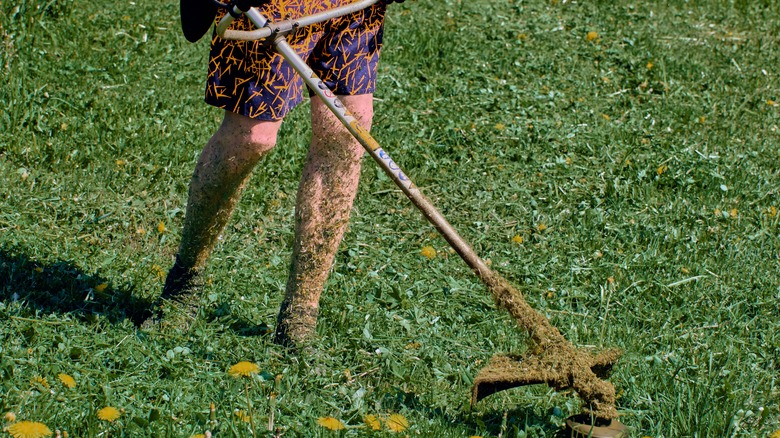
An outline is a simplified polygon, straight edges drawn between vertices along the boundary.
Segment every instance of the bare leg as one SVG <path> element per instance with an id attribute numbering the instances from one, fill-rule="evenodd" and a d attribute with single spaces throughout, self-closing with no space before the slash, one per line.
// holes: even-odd
<path id="1" fill-rule="evenodd" d="M 230 217 L 240 197 L 241 192 L 253 169 L 261 158 L 274 147 L 281 121 L 268 122 L 255 120 L 234 113 L 226 112 L 222 124 L 206 145 L 200 156 L 190 183 L 188 201 L 177 262 L 184 268 L 191 270 L 198 270 L 202 269 L 219 236 Z"/>
<path id="2" fill-rule="evenodd" d="M 162 294 L 151 308 L 133 317 L 134 323 L 144 329 L 155 327 L 163 318 L 164 314 L 177 314 L 180 318 L 168 318 L 174 327 L 180 329 L 187 327 L 197 313 L 198 291 L 198 276 L 237 203 L 243 188 L 257 162 L 274 147 L 281 121 L 269 122 L 259 121 L 226 111 L 222 124 L 208 142 L 200 156 L 191 180 L 181 242 L 175 263 L 168 273 Z"/>
<path id="3" fill-rule="evenodd" d="M 341 240 L 346 229 L 359 181 L 363 149 L 317 96 L 312 101 L 312 140 L 299 186 L 296 203 L 295 222 L 295 239 L 290 271 L 285 294 L 278 318 L 275 341 L 284 345 L 296 345 L 314 336 L 320 297 Z M 366 129 L 370 129 L 373 112 L 372 94 L 352 96 L 341 96 L 341 100 Z"/>

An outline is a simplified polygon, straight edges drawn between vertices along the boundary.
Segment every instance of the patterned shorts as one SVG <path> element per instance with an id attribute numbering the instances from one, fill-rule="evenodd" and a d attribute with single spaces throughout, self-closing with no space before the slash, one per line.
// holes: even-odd
<path id="1" fill-rule="evenodd" d="M 261 120 L 280 120 L 295 106 L 303 100 L 303 81 L 286 61 L 266 43 L 255 41 L 226 41 L 214 35 L 212 39 L 205 101 L 209 104 L 236 113 Z M 370 8 L 300 29 L 287 36 L 288 42 L 336 95 L 354 95 L 374 93 L 378 58 L 382 45 L 385 4 L 381 1 Z M 349 3 L 353 0 L 273 0 L 270 4 L 261 8 L 260 12 L 272 22 L 310 15 Z M 231 25 L 231 29 L 251 31 L 255 27 L 243 16 Z M 217 20 L 224 14 L 219 13 Z"/>

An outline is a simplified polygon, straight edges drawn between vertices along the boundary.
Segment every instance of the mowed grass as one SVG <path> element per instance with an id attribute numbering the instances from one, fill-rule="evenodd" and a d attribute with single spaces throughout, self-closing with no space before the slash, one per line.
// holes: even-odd
<path id="1" fill-rule="evenodd" d="M 328 284 L 313 352 L 290 355 L 269 340 L 286 278 L 295 192 L 309 136 L 307 104 L 297 108 L 283 126 L 279 146 L 260 166 L 207 268 L 206 318 L 187 334 L 140 333 L 125 318 L 135 301 L 156 297 L 176 249 L 188 184 L 198 152 L 220 121 L 220 112 L 202 103 L 208 43 L 187 44 L 179 33 L 177 2 L 20 1 L 0 5 L 0 410 L 79 436 L 189 436 L 210 430 L 217 436 L 262 436 L 272 416 L 276 433 L 288 436 L 388 436 L 364 426 L 364 416 L 405 416 L 408 436 L 556 436 L 566 416 L 580 412 L 577 396 L 540 386 L 502 392 L 470 409 L 470 382 L 494 353 L 523 353 L 527 338 L 504 313 L 496 311 L 486 290 L 372 162 L 366 161 L 352 221 Z M 625 353 L 610 379 L 619 392 L 618 408 L 634 436 L 670 437 L 767 436 L 780 427 L 780 163 L 780 40 L 780 5 L 772 1 L 614 2 L 410 0 L 390 8 L 376 101 L 375 136 L 482 256 L 526 293 L 526 298 L 578 346 L 621 347 Z M 246 383 L 227 374 L 229 366 L 245 359 L 263 370 Z M 349 427 L 338 433 L 317 425 L 320 417 L 336 417 Z M 98 420 L 97 411 L 108 405 L 122 410 L 116 422 Z M 68 389 L 57 375 L 72 375 L 77 386 Z M 437 251 L 433 259 L 420 255 L 425 246 Z"/>

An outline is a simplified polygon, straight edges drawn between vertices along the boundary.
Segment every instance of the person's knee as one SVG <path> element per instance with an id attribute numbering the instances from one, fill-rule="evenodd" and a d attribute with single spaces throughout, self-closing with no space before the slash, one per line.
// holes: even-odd
<path id="1" fill-rule="evenodd" d="M 312 124 L 313 138 L 312 147 L 317 148 L 323 148 L 330 151 L 335 146 L 341 146 L 340 150 L 350 155 L 341 159 L 353 158 L 349 161 L 358 161 L 364 155 L 364 149 L 341 123 L 337 117 L 331 112 L 320 98 L 314 97 L 311 102 L 312 106 Z M 373 117 L 373 96 L 369 94 L 352 96 L 338 96 L 360 125 L 366 130 L 370 130 Z"/>
<path id="2" fill-rule="evenodd" d="M 230 143 L 233 148 L 237 149 L 239 154 L 244 155 L 248 159 L 258 159 L 273 149 L 276 144 L 278 132 L 282 121 L 262 121 L 253 119 L 237 114 L 227 112 L 217 134 L 223 139 L 223 143 Z"/>

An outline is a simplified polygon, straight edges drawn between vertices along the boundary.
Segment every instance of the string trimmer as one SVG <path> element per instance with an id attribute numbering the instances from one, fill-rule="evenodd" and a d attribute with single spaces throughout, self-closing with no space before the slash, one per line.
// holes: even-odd
<path id="1" fill-rule="evenodd" d="M 523 385 L 544 383 L 560 391 L 573 389 L 583 401 L 583 415 L 570 418 L 568 422 L 573 431 L 585 436 L 604 437 L 623 436 L 626 428 L 616 420 L 618 415 L 615 405 L 615 389 L 604 378 L 620 355 L 619 350 L 609 350 L 596 354 L 574 346 L 542 315 L 529 306 L 521 293 L 499 274 L 491 270 L 415 185 L 390 156 L 314 73 L 289 44 L 285 36 L 298 28 L 348 14 L 370 6 L 379 0 L 363 0 L 318 14 L 297 19 L 271 23 L 253 7 L 243 11 L 234 4 L 220 4 L 231 12 L 223 17 L 217 27 L 218 36 L 226 39 L 250 41 L 263 39 L 271 42 L 275 48 L 301 76 L 309 88 L 319 97 L 391 179 L 477 275 L 490 292 L 498 307 L 505 309 L 531 337 L 532 346 L 524 356 L 495 356 L 476 378 L 472 390 L 472 404 L 496 392 Z M 257 29 L 250 31 L 228 30 L 229 25 L 242 14 L 246 14 Z"/>

